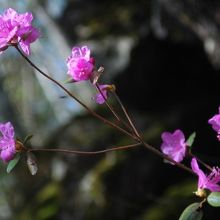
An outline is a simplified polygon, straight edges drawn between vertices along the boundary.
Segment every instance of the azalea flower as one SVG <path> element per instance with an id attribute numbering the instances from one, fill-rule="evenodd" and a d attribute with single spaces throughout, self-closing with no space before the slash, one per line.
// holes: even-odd
<path id="1" fill-rule="evenodd" d="M 0 141 L 0 155 L 1 159 L 5 162 L 7 162 L 13 159 L 15 155 L 16 151 L 15 147 L 14 130 L 14 129 L 11 123 L 9 122 L 5 123 L 0 123 L 0 134 L 1 132 Z"/>
<path id="2" fill-rule="evenodd" d="M 38 39 L 40 35 L 40 33 L 37 29 L 32 26 L 33 15 L 29 12 L 23 13 L 25 14 L 20 14 L 13 9 L 9 8 L 2 14 L 4 15 L 0 15 L 0 53 L 1 53 L 5 50 L 11 45 L 15 45 L 19 44 L 24 52 L 25 54 L 29 55 L 30 53 L 30 44 L 37 40 Z"/>
<path id="3" fill-rule="evenodd" d="M 219 141 L 220 139 L 220 106 L 219 109 L 219 113 L 215 115 L 210 119 L 208 121 L 209 124 L 211 124 L 213 129 L 217 132 L 217 137 Z"/>
<path id="4" fill-rule="evenodd" d="M 107 101 L 108 95 L 108 91 L 109 85 L 99 85 L 99 87 L 101 91 L 101 94 L 99 91 L 99 93 L 95 95 L 94 99 L 96 103 L 101 104 L 105 103 L 106 99 Z"/>
<path id="5" fill-rule="evenodd" d="M 67 59 L 68 74 L 72 77 L 74 81 L 79 81 L 88 80 L 91 78 L 94 66 L 94 58 L 90 58 L 90 51 L 88 47 L 86 46 L 82 46 L 84 47 L 73 47 L 71 56 Z"/>
<path id="6" fill-rule="evenodd" d="M 214 167 L 209 175 L 205 175 L 203 171 L 199 168 L 196 158 L 193 158 L 191 162 L 191 165 L 193 172 L 197 174 L 199 178 L 198 181 L 198 190 L 204 189 L 208 189 L 213 192 L 220 192 L 220 185 L 217 184 L 220 182 L 220 169 Z"/>
<path id="7" fill-rule="evenodd" d="M 173 132 L 175 133 L 165 132 L 163 132 L 161 136 L 163 142 L 161 146 L 161 151 L 166 155 L 173 159 L 173 160 L 177 162 L 181 162 L 182 161 L 184 157 L 186 152 L 186 148 L 185 137 L 182 131 L 181 130 L 177 130 Z"/>

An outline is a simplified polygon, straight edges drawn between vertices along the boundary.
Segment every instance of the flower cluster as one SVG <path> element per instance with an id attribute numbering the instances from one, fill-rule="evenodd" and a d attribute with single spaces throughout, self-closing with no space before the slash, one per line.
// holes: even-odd
<path id="1" fill-rule="evenodd" d="M 104 104 L 108 97 L 108 91 L 112 90 L 112 85 L 98 85 L 97 82 L 95 83 L 93 81 L 96 76 L 97 71 L 94 71 L 95 58 L 91 57 L 90 56 L 90 49 L 86 46 L 82 46 L 81 48 L 79 47 L 73 47 L 72 50 L 71 56 L 68 57 L 67 62 L 68 71 L 67 74 L 71 76 L 71 81 L 76 82 L 89 80 L 93 83 L 91 84 L 97 84 L 99 91 L 93 98 L 94 101 L 98 104 Z"/>
<path id="2" fill-rule="evenodd" d="M 184 134 L 181 130 L 177 130 L 173 132 L 175 133 L 163 132 L 161 136 L 162 138 L 161 151 L 175 161 L 179 163 L 183 160 L 186 155 L 187 145 Z M 198 177 L 198 190 L 197 192 L 199 196 L 200 191 L 204 189 L 207 189 L 213 192 L 220 192 L 220 169 L 218 168 L 212 168 L 211 173 L 207 175 L 200 169 L 197 160 L 193 156 L 191 163 L 192 170 Z M 217 133 L 217 137 L 220 141 L 220 106 L 219 108 L 219 113 L 215 115 L 210 119 L 209 118 L 208 123 L 212 125 L 212 127 Z"/>
<path id="3" fill-rule="evenodd" d="M 14 135 L 14 129 L 11 123 L 9 122 L 5 123 L 0 123 L 0 131 L 1 135 L 0 140 L 0 155 L 1 159 L 5 162 L 7 162 L 13 159 L 15 155 L 16 151 Z"/>
<path id="4" fill-rule="evenodd" d="M 40 32 L 35 28 L 31 25 L 33 18 L 32 13 L 28 12 L 21 14 L 17 13 L 14 9 L 10 8 L 3 13 L 3 15 L 0 15 L 0 53 L 1 53 L 5 50 L 11 45 L 15 45 L 19 44 L 24 52 L 25 54 L 29 55 L 30 53 L 30 44 L 34 42 L 35 40 L 39 38 L 40 34 Z"/>
<path id="5" fill-rule="evenodd" d="M 220 185 L 217 184 L 220 182 L 220 169 L 218 168 L 213 168 L 212 171 L 208 176 L 204 174 L 204 173 L 199 167 L 196 158 L 193 158 L 191 162 L 191 165 L 193 172 L 197 174 L 199 178 L 198 183 L 198 190 L 204 189 L 208 189 L 213 192 L 220 192 Z"/>
<path id="6" fill-rule="evenodd" d="M 30 44 L 37 40 L 40 36 L 40 32 L 32 26 L 33 14 L 28 12 L 20 14 L 10 7 L 0 17 L 0 54 L 10 46 L 15 46 L 20 45 L 21 48 L 26 55 L 30 55 Z M 163 154 L 168 156 L 169 161 L 178 163 L 182 162 L 186 155 L 192 157 L 191 164 L 192 171 L 198 176 L 198 191 L 205 189 L 207 189 L 213 192 L 220 192 L 220 168 L 210 168 L 211 172 L 208 176 L 200 169 L 196 158 L 192 154 L 190 150 L 187 150 L 187 147 L 191 146 L 190 141 L 186 140 L 183 132 L 178 129 L 172 133 L 168 132 L 163 132 L 161 136 L 162 139 L 161 150 Z M 105 103 L 111 90 L 112 93 L 115 89 L 114 85 L 98 84 L 98 79 L 105 68 L 101 68 L 96 71 L 95 68 L 95 59 L 90 56 L 90 50 L 86 45 L 81 47 L 73 47 L 70 55 L 67 60 L 68 74 L 73 82 L 85 81 L 90 80 L 91 84 L 98 89 L 98 93 L 93 98 L 97 104 L 101 104 Z M 22 143 L 16 142 L 15 139 L 14 129 L 11 123 L 7 122 L 8 123 L 0 123 L 0 157 L 4 162 L 8 162 L 14 158 L 16 153 L 25 149 Z M 219 108 L 219 113 L 213 116 L 208 122 L 217 133 L 217 137 L 220 142 L 220 106 Z"/>
<path id="7" fill-rule="evenodd" d="M 163 142 L 161 146 L 161 151 L 166 155 L 167 155 L 175 161 L 177 162 L 181 162 L 185 156 L 187 143 L 186 145 L 185 140 L 185 138 L 183 132 L 180 130 L 176 130 L 173 134 L 168 132 L 164 132 L 161 137 L 162 137 Z M 210 119 L 209 118 L 208 123 L 212 125 L 212 127 L 217 133 L 217 137 L 220 141 L 220 106 L 219 108 L 219 113 L 215 115 Z"/>
<path id="8" fill-rule="evenodd" d="M 94 59 L 92 58 L 90 58 L 90 51 L 88 47 L 86 46 L 82 46 L 84 47 L 73 47 L 71 56 L 67 59 L 68 74 L 71 76 L 74 81 L 79 81 L 88 80 L 91 78 L 94 66 Z"/>

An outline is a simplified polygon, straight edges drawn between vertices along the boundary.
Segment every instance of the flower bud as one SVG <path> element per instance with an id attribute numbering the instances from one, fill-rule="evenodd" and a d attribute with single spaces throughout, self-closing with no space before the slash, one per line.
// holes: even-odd
<path id="1" fill-rule="evenodd" d="M 206 198 L 207 196 L 207 194 L 205 190 L 203 189 L 198 188 L 196 192 L 195 191 L 195 195 L 202 198 Z"/>
<path id="2" fill-rule="evenodd" d="M 25 150 L 25 148 L 23 144 L 24 143 L 19 142 L 21 141 L 16 140 L 15 144 L 15 148 L 16 152 L 21 152 Z"/>

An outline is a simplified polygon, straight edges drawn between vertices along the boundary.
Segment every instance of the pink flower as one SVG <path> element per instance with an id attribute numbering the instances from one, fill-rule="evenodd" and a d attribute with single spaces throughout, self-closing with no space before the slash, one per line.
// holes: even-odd
<path id="1" fill-rule="evenodd" d="M 219 108 L 219 114 L 214 115 L 211 119 L 208 120 L 208 123 L 212 125 L 212 128 L 216 131 L 218 135 L 217 136 L 217 137 L 220 141 L 220 106 Z"/>
<path id="2" fill-rule="evenodd" d="M 106 99 L 107 101 L 108 95 L 108 91 L 109 85 L 99 85 L 100 91 L 101 89 L 102 95 L 100 92 L 94 96 L 94 99 L 96 103 L 101 104 L 105 103 Z"/>
<path id="3" fill-rule="evenodd" d="M 36 28 L 32 27 L 32 22 L 33 18 L 32 13 L 26 12 L 28 13 L 21 14 L 17 13 L 14 9 L 10 8 L 3 13 L 3 15 L 0 15 L 0 52 L 1 52 L 5 50 L 11 45 L 15 44 L 15 45 L 19 43 L 23 51 L 28 55 L 30 54 L 30 44 L 34 42 L 35 40 L 39 38 L 40 34 L 40 33 Z"/>
<path id="4" fill-rule="evenodd" d="M 20 29 L 17 33 L 18 36 L 20 40 L 19 39 L 19 43 L 21 47 L 25 54 L 30 55 L 30 44 L 37 40 L 39 37 L 40 36 L 40 32 L 36 29 L 35 28 L 30 26 L 31 27 L 26 27 L 22 29 Z"/>
<path id="5" fill-rule="evenodd" d="M 92 73 L 94 66 L 94 59 L 92 58 L 90 58 L 90 51 L 87 46 L 84 46 L 80 48 L 78 47 L 73 47 L 71 56 L 67 59 L 68 74 L 76 81 L 89 80 L 92 74 Z"/>
<path id="6" fill-rule="evenodd" d="M 161 151 L 166 155 L 167 155 L 175 161 L 177 162 L 181 162 L 183 159 L 185 155 L 186 151 L 186 147 L 185 138 L 183 132 L 180 130 L 176 130 L 173 134 L 169 132 L 163 132 L 161 136 L 163 141 L 163 142 L 161 146 Z"/>
<path id="7" fill-rule="evenodd" d="M 0 130 L 1 134 L 0 141 L 0 155 L 1 159 L 5 162 L 7 162 L 13 159 L 15 155 L 16 151 L 15 146 L 14 133 L 14 129 L 11 123 L 9 122 L 8 122 L 4 124 L 2 123 L 0 123 Z"/>
<path id="8" fill-rule="evenodd" d="M 220 191 L 220 186 L 218 184 L 220 181 L 220 169 L 218 168 L 213 168 L 211 173 L 207 176 L 204 173 L 201 169 L 200 170 L 196 159 L 197 158 L 193 158 L 191 162 L 191 165 L 193 172 L 197 174 L 199 178 L 198 183 L 198 189 L 208 189 L 213 192 Z"/>

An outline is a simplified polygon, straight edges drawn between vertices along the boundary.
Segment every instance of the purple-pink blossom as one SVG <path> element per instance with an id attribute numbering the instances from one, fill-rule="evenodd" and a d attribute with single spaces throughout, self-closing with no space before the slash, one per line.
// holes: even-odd
<path id="1" fill-rule="evenodd" d="M 220 169 L 214 167 L 209 175 L 205 175 L 205 174 L 199 167 L 196 158 L 193 158 L 191 162 L 191 165 L 193 172 L 197 174 L 199 178 L 198 181 L 198 189 L 208 189 L 213 192 L 220 192 L 220 185 L 217 184 L 220 182 Z"/>
<path id="2" fill-rule="evenodd" d="M 219 108 L 219 113 L 213 116 L 212 118 L 208 120 L 208 123 L 212 125 L 212 127 L 217 133 L 217 137 L 220 141 L 220 106 Z"/>
<path id="3" fill-rule="evenodd" d="M 7 162 L 13 159 L 15 155 L 16 151 L 15 144 L 14 133 L 14 129 L 11 123 L 9 122 L 5 123 L 0 123 L 0 134 L 1 132 L 0 141 L 0 155 L 1 159 L 5 162 Z"/>
<path id="4" fill-rule="evenodd" d="M 21 14 L 20 14 L 13 9 L 9 8 L 2 14 L 4 15 L 0 15 L 0 53 L 7 49 L 9 45 L 15 45 L 19 44 L 21 47 L 25 54 L 29 55 L 30 53 L 30 44 L 37 40 L 40 36 L 40 32 L 35 28 L 32 25 L 33 16 L 32 13 L 28 12 Z"/>
<path id="5" fill-rule="evenodd" d="M 89 80 L 92 75 L 93 70 L 94 66 L 94 58 L 90 58 L 90 49 L 86 46 L 82 46 L 84 47 L 73 47 L 71 56 L 67 59 L 68 74 L 72 77 L 74 81 L 78 81 Z"/>
<path id="6" fill-rule="evenodd" d="M 161 136 L 163 142 L 161 146 L 161 151 L 166 155 L 173 159 L 173 160 L 177 162 L 181 162 L 183 159 L 186 153 L 186 148 L 185 137 L 182 131 L 181 130 L 177 130 L 173 132 L 175 133 L 165 132 L 163 132 Z"/>
<path id="7" fill-rule="evenodd" d="M 108 91 L 109 85 L 99 85 L 99 88 L 101 92 L 100 92 L 94 96 L 94 99 L 96 103 L 101 104 L 105 103 L 106 99 L 107 101 L 108 95 Z"/>

